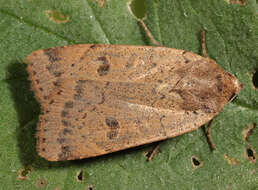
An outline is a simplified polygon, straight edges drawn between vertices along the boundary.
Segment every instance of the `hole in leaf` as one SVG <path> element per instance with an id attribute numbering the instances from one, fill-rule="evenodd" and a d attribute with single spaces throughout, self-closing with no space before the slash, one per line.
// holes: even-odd
<path id="1" fill-rule="evenodd" d="M 32 171 L 33 170 L 31 166 L 26 166 L 28 167 L 23 168 L 18 171 L 18 179 L 21 180 L 26 180 L 28 176 Z"/>
<path id="2" fill-rule="evenodd" d="M 198 157 L 194 156 L 193 157 L 192 155 L 191 160 L 193 167 L 198 168 L 202 166 L 202 163 Z"/>
<path id="3" fill-rule="evenodd" d="M 78 182 L 82 182 L 84 179 L 84 174 L 82 170 L 80 170 L 77 174 L 77 180 Z"/>
<path id="4" fill-rule="evenodd" d="M 94 186 L 93 185 L 89 185 L 87 188 L 87 190 L 94 190 Z"/>
<path id="5" fill-rule="evenodd" d="M 246 150 L 246 155 L 249 161 L 253 163 L 257 162 L 256 161 L 256 153 L 254 149 L 252 147 L 248 147 Z"/>
<path id="6" fill-rule="evenodd" d="M 129 2 L 129 6 L 128 7 L 132 15 L 134 16 L 138 19 L 143 19 L 145 17 L 146 13 L 146 1 L 144 0 L 132 0 Z"/>
<path id="7" fill-rule="evenodd" d="M 200 164 L 200 163 L 196 158 L 192 158 L 193 163 L 195 166 L 199 166 Z"/>
<path id="8" fill-rule="evenodd" d="M 41 188 L 46 186 L 47 184 L 46 180 L 44 179 L 38 179 L 36 182 L 35 186 L 38 188 Z"/>
<path id="9" fill-rule="evenodd" d="M 253 84 L 256 89 L 258 89 L 258 70 L 257 70 L 253 73 L 252 80 Z"/>

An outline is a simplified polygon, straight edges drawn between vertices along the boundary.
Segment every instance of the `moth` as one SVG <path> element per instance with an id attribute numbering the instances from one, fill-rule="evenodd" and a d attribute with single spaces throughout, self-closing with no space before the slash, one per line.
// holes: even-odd
<path id="1" fill-rule="evenodd" d="M 212 59 L 203 57 L 188 51 L 164 47 L 92 44 L 82 44 L 39 50 L 34 52 L 26 58 L 28 72 L 31 85 L 37 99 L 41 105 L 42 112 L 37 127 L 37 150 L 39 155 L 50 161 L 72 160 L 93 157 L 177 136 L 195 130 L 216 116 L 231 99 L 241 91 L 242 85 L 233 75 L 225 71 Z"/>

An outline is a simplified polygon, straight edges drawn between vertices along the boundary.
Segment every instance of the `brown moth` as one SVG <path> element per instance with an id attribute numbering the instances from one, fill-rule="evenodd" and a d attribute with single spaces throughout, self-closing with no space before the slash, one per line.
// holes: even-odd
<path id="1" fill-rule="evenodd" d="M 39 155 L 50 161 L 72 160 L 97 156 L 177 136 L 195 130 L 216 116 L 230 100 L 234 96 L 238 94 L 242 88 L 242 84 L 232 75 L 225 71 L 213 60 L 187 51 L 163 47 L 118 45 L 102 45 L 87 44 L 58 47 L 36 51 L 27 57 L 29 77 L 36 96 L 42 107 L 42 113 L 38 124 L 37 145 Z"/>

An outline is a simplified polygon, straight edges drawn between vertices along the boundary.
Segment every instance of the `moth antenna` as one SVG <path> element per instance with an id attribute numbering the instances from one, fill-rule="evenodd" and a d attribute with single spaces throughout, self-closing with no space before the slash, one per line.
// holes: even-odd
<path id="1" fill-rule="evenodd" d="M 149 30 L 148 28 L 143 21 L 144 20 L 139 20 L 139 21 L 146 33 L 148 37 L 149 37 L 153 44 L 155 44 L 157 46 L 162 46 L 153 36 Z"/>
<path id="2" fill-rule="evenodd" d="M 203 57 L 208 57 L 207 51 L 206 48 L 205 35 L 205 31 L 203 28 L 201 34 L 201 39 L 202 53 Z"/>

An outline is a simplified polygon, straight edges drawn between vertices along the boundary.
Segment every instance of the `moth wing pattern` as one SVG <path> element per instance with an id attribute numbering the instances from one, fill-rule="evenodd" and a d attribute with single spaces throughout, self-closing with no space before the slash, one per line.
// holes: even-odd
<path id="1" fill-rule="evenodd" d="M 41 156 L 52 161 L 80 159 L 101 155 L 176 136 L 197 129 L 218 114 L 231 97 L 239 91 L 236 78 L 219 67 L 214 61 L 183 50 L 177 50 L 163 47 L 95 45 L 87 45 L 84 49 L 88 53 L 81 53 L 80 62 L 75 63 L 78 70 L 72 75 L 73 71 L 67 71 L 69 77 L 65 80 L 61 77 L 57 87 L 50 87 L 48 98 L 43 107 L 38 126 L 38 151 Z M 88 49 L 97 48 L 93 51 Z"/>
<path id="2" fill-rule="evenodd" d="M 115 45 L 95 44 L 82 44 L 80 45 L 74 45 L 58 47 L 35 51 L 26 58 L 25 62 L 29 63 L 27 69 L 32 84 L 32 88 L 35 93 L 38 100 L 41 104 L 46 103 L 52 91 L 57 88 L 60 82 L 76 76 L 81 76 L 93 79 L 104 78 L 110 69 L 110 63 L 112 59 L 112 68 L 111 72 L 114 73 L 113 80 L 128 80 L 134 77 L 136 80 L 146 75 L 156 71 L 150 67 L 154 67 L 156 61 L 163 61 L 164 64 L 169 64 L 177 62 L 181 62 L 184 60 L 190 60 L 201 59 L 201 57 L 195 54 L 181 50 L 173 49 L 172 48 L 143 46 Z M 95 71 L 97 66 L 97 73 L 90 72 L 94 69 Z M 147 69 L 151 70 L 146 73 Z M 144 69 L 146 72 L 141 73 Z M 141 69 L 136 73 L 137 69 Z"/>

